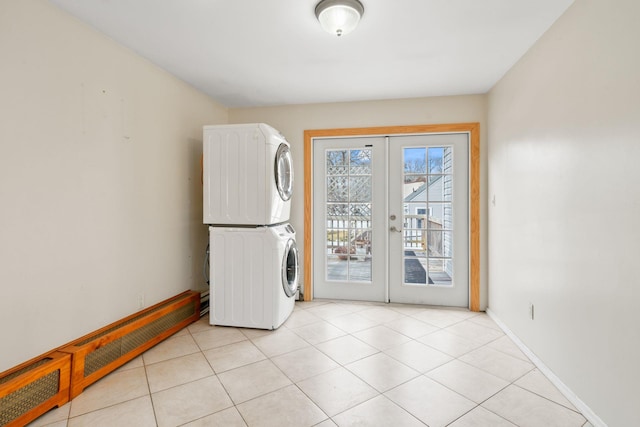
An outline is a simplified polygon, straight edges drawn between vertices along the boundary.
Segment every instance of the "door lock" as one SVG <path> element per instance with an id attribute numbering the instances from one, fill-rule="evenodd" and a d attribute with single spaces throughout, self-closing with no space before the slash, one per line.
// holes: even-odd
<path id="1" fill-rule="evenodd" d="M 391 214 L 393 215 L 390 216 L 390 220 L 395 220 L 396 219 L 396 215 Z"/>

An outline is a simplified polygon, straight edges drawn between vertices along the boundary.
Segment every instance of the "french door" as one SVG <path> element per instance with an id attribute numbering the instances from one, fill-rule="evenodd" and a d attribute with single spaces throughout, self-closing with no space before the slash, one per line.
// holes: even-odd
<path id="1" fill-rule="evenodd" d="M 340 299 L 413 303 L 467 307 L 469 303 L 469 217 L 468 164 L 469 146 L 468 133 L 435 134 L 315 139 L 313 145 L 313 269 L 314 297 Z"/>

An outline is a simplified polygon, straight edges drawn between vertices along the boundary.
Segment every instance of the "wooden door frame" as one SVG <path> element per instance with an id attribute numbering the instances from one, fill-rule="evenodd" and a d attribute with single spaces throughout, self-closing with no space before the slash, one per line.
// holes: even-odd
<path id="1" fill-rule="evenodd" d="M 313 203 L 312 172 L 313 142 L 314 138 L 384 136 L 394 136 L 412 134 L 445 133 L 468 133 L 470 142 L 469 153 L 470 208 L 469 229 L 470 236 L 469 241 L 470 248 L 469 255 L 469 310 L 477 312 L 480 308 L 480 123 L 459 123 L 451 124 L 351 128 L 304 130 L 304 288 L 303 293 L 305 301 L 311 301 L 313 292 L 312 273 Z"/>

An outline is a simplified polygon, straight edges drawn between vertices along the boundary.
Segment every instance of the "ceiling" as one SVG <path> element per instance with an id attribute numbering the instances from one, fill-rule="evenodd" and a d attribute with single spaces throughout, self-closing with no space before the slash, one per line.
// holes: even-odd
<path id="1" fill-rule="evenodd" d="M 324 32 L 315 18 L 314 9 L 318 0 L 49 0 L 56 5 L 202 91 L 229 108 L 388 99 L 485 93 L 497 82 L 571 4 L 574 0 L 362 0 L 365 11 L 359 27 L 352 33 L 339 38 Z"/>

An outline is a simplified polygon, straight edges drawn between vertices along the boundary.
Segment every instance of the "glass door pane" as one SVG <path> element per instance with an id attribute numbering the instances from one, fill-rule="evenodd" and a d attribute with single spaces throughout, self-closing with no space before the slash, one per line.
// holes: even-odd
<path id="1" fill-rule="evenodd" d="M 357 281 L 372 282 L 371 258 L 372 235 L 371 231 L 372 223 L 371 210 L 372 186 L 371 149 L 352 149 L 350 150 L 329 150 L 325 151 L 326 171 L 326 192 L 327 196 L 326 213 L 326 279 L 330 281 Z"/>
<path id="2" fill-rule="evenodd" d="M 405 285 L 425 286 L 429 285 L 450 286 L 452 282 L 452 269 L 453 243 L 451 236 L 453 229 L 453 207 L 451 202 L 453 195 L 453 147 L 448 146 L 403 147 L 403 180 L 404 184 L 403 217 L 403 281 Z"/>

